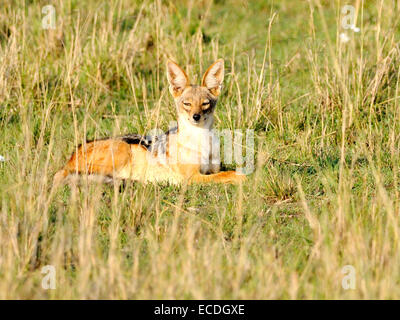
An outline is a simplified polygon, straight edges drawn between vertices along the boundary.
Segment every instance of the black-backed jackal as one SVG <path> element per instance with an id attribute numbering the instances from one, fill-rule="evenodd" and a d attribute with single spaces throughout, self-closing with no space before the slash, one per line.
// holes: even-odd
<path id="1" fill-rule="evenodd" d="M 137 135 L 129 135 L 92 141 L 80 146 L 67 163 L 54 177 L 54 185 L 58 185 L 71 175 L 84 174 L 108 180 L 115 179 L 130 179 L 145 182 L 156 182 L 167 181 L 174 184 L 187 183 L 205 183 L 209 182 L 226 183 L 239 183 L 245 179 L 245 175 L 239 174 L 234 171 L 220 171 L 219 151 L 214 150 L 220 147 L 215 145 L 217 140 L 212 130 L 214 119 L 213 115 L 224 76 L 224 61 L 219 59 L 209 67 L 203 76 L 201 86 L 190 84 L 187 74 L 174 62 L 169 60 L 167 64 L 167 73 L 170 91 L 174 98 L 178 115 L 178 125 L 176 129 L 170 130 L 161 138 L 151 139 Z"/>

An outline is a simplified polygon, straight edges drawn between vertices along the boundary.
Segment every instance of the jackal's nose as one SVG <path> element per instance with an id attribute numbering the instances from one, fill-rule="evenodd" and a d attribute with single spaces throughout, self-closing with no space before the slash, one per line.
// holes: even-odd
<path id="1" fill-rule="evenodd" d="M 193 118 L 195 121 L 199 121 L 201 117 L 201 115 L 199 114 L 195 114 L 194 113 Z"/>

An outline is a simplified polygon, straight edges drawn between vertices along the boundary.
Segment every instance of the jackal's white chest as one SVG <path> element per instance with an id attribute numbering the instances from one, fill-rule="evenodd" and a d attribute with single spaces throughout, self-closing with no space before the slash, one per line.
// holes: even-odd
<path id="1" fill-rule="evenodd" d="M 183 163 L 200 165 L 200 171 L 202 174 L 219 172 L 220 168 L 220 147 L 219 138 L 214 130 L 199 128 L 192 128 L 189 130 L 183 130 L 178 133 L 178 142 L 181 148 L 185 149 L 184 153 L 178 151 L 179 162 Z"/>

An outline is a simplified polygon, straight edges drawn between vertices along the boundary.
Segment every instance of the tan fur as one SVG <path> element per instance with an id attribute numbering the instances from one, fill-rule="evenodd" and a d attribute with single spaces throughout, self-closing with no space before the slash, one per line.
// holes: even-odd
<path id="1" fill-rule="evenodd" d="M 188 76 L 177 64 L 169 60 L 167 64 L 167 73 L 171 93 L 174 97 L 178 113 L 178 132 L 169 136 L 166 146 L 165 160 L 161 160 L 153 153 L 140 144 L 129 144 L 121 139 L 115 138 L 90 142 L 80 146 L 67 163 L 54 177 L 54 185 L 60 184 L 71 174 L 82 174 L 109 177 L 120 179 L 130 179 L 145 182 L 159 182 L 166 181 L 177 184 L 184 183 L 207 183 L 211 182 L 224 183 L 238 183 L 245 180 L 245 176 L 238 174 L 234 171 L 220 172 L 219 158 L 214 159 L 214 163 L 205 164 L 196 160 L 202 157 L 201 141 L 208 141 L 208 134 L 212 128 L 214 120 L 213 114 L 223 79 L 224 69 L 223 60 L 219 59 L 207 69 L 202 79 L 202 86 L 190 85 Z M 215 156 L 210 153 L 210 160 Z M 210 144 L 214 140 L 210 139 Z"/>

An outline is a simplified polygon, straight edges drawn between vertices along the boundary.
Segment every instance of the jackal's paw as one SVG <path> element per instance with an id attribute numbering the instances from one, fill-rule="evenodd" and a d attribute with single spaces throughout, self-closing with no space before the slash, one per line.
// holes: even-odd
<path id="1" fill-rule="evenodd" d="M 247 180 L 247 176 L 244 174 L 236 173 L 236 179 L 237 183 L 242 183 L 246 181 Z"/>
<path id="2" fill-rule="evenodd" d="M 238 184 L 245 182 L 247 180 L 247 176 L 245 174 L 241 174 L 234 171 L 230 171 L 226 181 L 227 183 Z"/>

